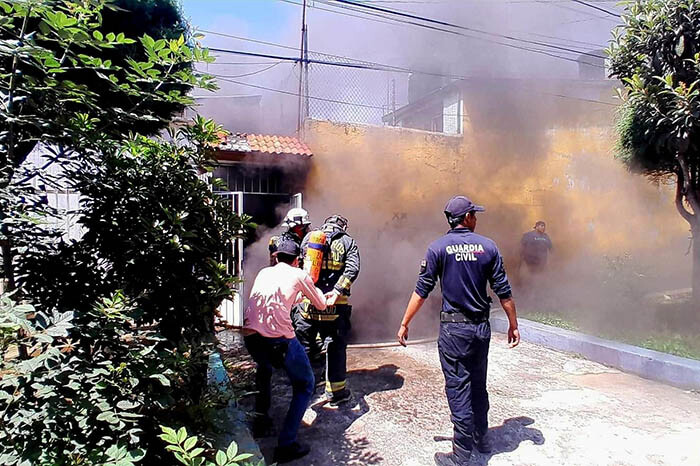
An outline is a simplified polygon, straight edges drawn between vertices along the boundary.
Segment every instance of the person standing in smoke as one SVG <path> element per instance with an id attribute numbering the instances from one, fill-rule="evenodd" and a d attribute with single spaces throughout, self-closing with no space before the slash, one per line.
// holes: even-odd
<path id="1" fill-rule="evenodd" d="M 352 394 L 346 386 L 346 358 L 347 341 L 351 326 L 350 319 L 352 307 L 349 302 L 350 288 L 359 275 L 360 267 L 359 249 L 355 241 L 347 232 L 348 222 L 346 218 L 336 214 L 326 219 L 321 229 L 326 235 L 326 245 L 318 279 L 316 284 L 326 295 L 326 310 L 318 309 L 308 300 L 304 301 L 295 317 L 295 326 L 297 338 L 307 349 L 316 344 L 316 335 L 320 334 L 322 340 L 327 341 L 325 374 L 326 380 L 326 396 L 332 406 L 336 406 L 352 399 Z M 302 243 L 302 255 L 306 253 L 312 233 L 308 233 Z"/>
<path id="2" fill-rule="evenodd" d="M 457 196 L 450 200 L 443 211 L 452 230 L 431 244 L 421 265 L 417 284 L 405 311 L 397 336 L 399 343 L 406 347 L 409 324 L 439 280 L 442 288 L 442 307 L 438 345 L 439 356 L 445 380 L 445 388 L 453 425 L 453 451 L 449 453 L 436 453 L 434 459 L 438 466 L 460 466 L 468 464 L 473 447 L 483 453 L 492 451 L 487 435 L 489 402 L 486 386 L 487 362 L 491 333 L 489 318 L 491 300 L 487 292 L 487 283 L 499 298 L 509 320 L 508 343 L 511 348 L 517 346 L 520 340 L 515 305 L 501 255 L 495 243 L 491 240 L 474 232 L 477 223 L 476 212 L 484 212 L 484 207 L 473 204 L 467 197 Z"/>
<path id="3" fill-rule="evenodd" d="M 532 231 L 527 232 L 522 236 L 521 243 L 521 263 L 524 263 L 531 274 L 537 274 L 544 271 L 548 260 L 548 256 L 552 249 L 552 243 L 550 238 L 545 231 L 547 226 L 544 221 L 540 220 L 536 222 Z"/>

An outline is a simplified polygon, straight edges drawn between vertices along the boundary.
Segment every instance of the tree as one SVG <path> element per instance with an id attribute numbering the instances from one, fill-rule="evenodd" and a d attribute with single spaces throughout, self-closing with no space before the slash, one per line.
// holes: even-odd
<path id="1" fill-rule="evenodd" d="M 157 85 L 166 94 L 175 89 L 184 95 L 192 89 L 192 82 L 161 82 L 145 80 L 132 81 L 133 89 L 116 86 L 114 80 L 124 81 L 130 61 L 147 62 L 146 50 L 132 39 L 147 35 L 155 39 L 176 40 L 182 36 L 186 42 L 191 39 L 189 29 L 175 0 L 116 0 L 111 3 L 88 1 L 88 8 L 80 8 L 78 3 L 55 1 L 14 1 L 5 2 L 3 8 L 7 15 L 0 23 L 0 42 L 10 46 L 14 44 L 35 45 L 44 49 L 43 64 L 51 65 L 53 76 L 60 76 L 64 86 L 83 88 L 90 91 L 92 97 L 87 101 L 76 99 L 65 99 L 60 93 L 46 92 L 45 86 L 35 85 L 30 94 L 20 81 L 40 83 L 48 77 L 37 63 L 20 54 L 17 62 L 13 63 L 16 56 L 9 50 L 0 50 L 0 66 L 7 71 L 14 67 L 14 95 L 20 99 L 14 107 L 14 114 L 41 114 L 45 124 L 55 122 L 54 128 L 21 123 L 10 119 L 0 122 L 0 134 L 4 133 L 10 124 L 15 124 L 16 135 L 11 164 L 18 167 L 42 136 L 61 126 L 65 112 L 94 112 L 99 109 L 103 114 L 100 118 L 111 123 L 103 129 L 113 134 L 126 134 L 138 124 L 140 133 L 149 135 L 154 134 L 166 127 L 172 116 L 184 109 L 185 103 L 151 97 L 147 94 L 137 94 L 133 90 L 153 91 Z M 191 59 L 177 64 L 171 71 L 190 71 L 194 63 Z M 2 91 L 8 91 L 10 82 L 5 81 Z M 152 69 L 167 70 L 155 63 Z"/>
<path id="2" fill-rule="evenodd" d="M 213 324 L 217 305 L 232 292 L 229 285 L 234 280 L 220 260 L 230 251 L 231 239 L 241 237 L 251 226 L 247 217 L 238 217 L 197 173 L 211 168 L 212 150 L 223 128 L 201 117 L 163 137 L 147 137 L 151 130 L 140 121 L 160 121 L 154 111 L 141 111 L 153 104 L 186 105 L 192 101 L 185 93 L 192 86 L 212 88 L 211 77 L 196 72 L 189 64 L 193 61 L 210 61 L 208 53 L 183 35 L 167 39 L 149 36 L 131 37 L 120 31 L 102 32 L 106 0 L 0 0 L 0 30 L 11 35 L 0 40 L 0 119 L 0 207 L 4 253 L 11 252 L 3 265 L 9 278 L 17 277 L 15 291 L 0 297 L 0 464 L 72 465 L 173 463 L 158 436 L 161 424 L 203 430 L 207 411 L 219 406 L 205 393 L 207 360 L 214 344 Z M 85 231 L 81 238 L 67 240 L 47 222 L 56 213 L 42 195 L 42 186 L 78 191 L 82 199 L 77 215 Z M 18 163 L 19 151 L 25 144 L 34 146 L 47 162 L 38 168 Z M 95 89 L 103 85 L 129 102 L 126 106 L 110 106 Z M 120 65 L 106 57 L 106 53 L 117 47 L 134 48 Z M 200 463 L 209 450 L 189 453 Z M 81 82 L 83 72 L 94 76 Z M 57 176 L 48 168 L 61 168 Z"/>
<path id="3" fill-rule="evenodd" d="M 700 89 L 700 4 L 694 0 L 635 0 L 627 3 L 622 17 L 623 25 L 613 33 L 613 39 L 608 50 L 612 76 L 620 78 L 625 86 L 619 93 L 623 102 L 619 111 L 617 127 L 618 132 L 617 155 L 631 170 L 645 175 L 653 180 L 676 179 L 676 207 L 679 213 L 689 224 L 693 239 L 693 302 L 700 307 L 700 104 L 698 100 Z"/>
<path id="4" fill-rule="evenodd" d="M 25 171 L 19 182 L 44 175 L 51 164 L 67 163 L 104 141 L 124 138 L 132 131 L 147 135 L 166 124 L 173 110 L 193 103 L 187 93 L 193 86 L 212 90 L 212 78 L 193 69 L 192 62 L 212 60 L 206 51 L 186 39 L 185 33 L 171 39 L 152 37 L 147 34 L 131 38 L 121 31 L 104 32 L 103 18 L 112 18 L 114 26 L 128 22 L 108 9 L 114 6 L 106 0 L 88 0 L 77 2 L 66 0 L 0 1 L 0 72 L 0 189 L 5 194 L 13 189 L 12 183 L 28 151 L 39 143 L 44 144 L 48 164 L 39 170 Z M 3 221 L 2 230 L 3 271 L 10 288 L 14 288 L 13 257 L 18 245 L 13 245 L 8 222 Z M 160 21 L 152 28 L 161 35 L 166 30 L 175 33 L 184 27 L 180 22 Z M 13 196 L 0 198 L 0 219 L 7 218 Z M 141 5 L 172 5 L 171 0 L 149 0 Z M 86 127 L 92 128 L 92 134 L 85 134 Z M 121 0 L 126 7 L 133 2 Z M 52 180 L 41 180 L 48 186 Z"/>
<path id="5" fill-rule="evenodd" d="M 17 261 L 21 288 L 38 312 L 30 319 L 33 309 L 17 309 L 11 302 L 0 300 L 0 329 L 25 330 L 21 343 L 29 347 L 27 360 L 6 359 L 8 335 L 0 332 L 0 438 L 0 464 L 106 464 L 112 464 L 111 455 L 121 451 L 135 463 L 143 458 L 157 465 L 167 462 L 168 455 L 158 440 L 159 425 L 188 425 L 206 431 L 206 421 L 201 414 L 211 402 L 205 398 L 207 361 L 214 345 L 214 311 L 230 292 L 231 277 L 219 261 L 233 240 L 250 229 L 249 217 L 240 217 L 198 176 L 195 168 L 209 162 L 212 143 L 218 142 L 222 127 L 198 117 L 191 125 L 172 132 L 170 141 L 137 136 L 123 143 L 102 143 L 100 154 L 85 155 L 67 171 L 73 187 L 80 190 L 84 200 L 79 220 L 86 232 L 79 240 L 54 244 L 52 248 L 28 247 Z"/>

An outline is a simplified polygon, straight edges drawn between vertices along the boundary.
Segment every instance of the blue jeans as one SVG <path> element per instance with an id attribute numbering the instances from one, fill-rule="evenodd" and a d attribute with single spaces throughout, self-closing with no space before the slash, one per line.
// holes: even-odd
<path id="1" fill-rule="evenodd" d="M 281 429 L 278 442 L 279 446 L 287 446 L 295 441 L 301 421 L 314 392 L 315 380 L 309 360 L 304 349 L 296 338 L 289 339 L 283 338 L 267 338 L 257 333 L 245 337 L 244 341 L 247 349 L 257 365 L 256 376 L 256 391 L 255 410 L 258 414 L 267 415 L 271 402 L 271 378 L 273 368 L 283 368 L 289 378 L 293 392 L 289 408 Z"/>
<path id="2" fill-rule="evenodd" d="M 474 436 L 483 436 L 487 433 L 489 402 L 486 387 L 487 362 L 491 333 L 490 325 L 488 321 L 479 324 L 465 323 L 441 323 L 438 344 L 439 355 L 445 380 L 446 393 L 454 429 L 453 450 L 458 457 L 467 457 L 472 448 Z"/>

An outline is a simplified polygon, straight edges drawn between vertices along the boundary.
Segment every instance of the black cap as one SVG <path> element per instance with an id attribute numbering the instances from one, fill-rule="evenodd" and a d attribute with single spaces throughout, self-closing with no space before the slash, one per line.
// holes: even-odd
<path id="1" fill-rule="evenodd" d="M 481 212 L 485 211 L 485 207 L 474 204 L 469 198 L 463 196 L 456 196 L 449 201 L 445 207 L 444 212 L 448 218 L 458 218 L 470 212 Z"/>
<path id="2" fill-rule="evenodd" d="M 284 239 L 277 245 L 277 249 L 274 254 L 283 254 L 295 257 L 299 256 L 300 252 L 300 248 L 298 244 L 294 241 L 289 239 Z"/>

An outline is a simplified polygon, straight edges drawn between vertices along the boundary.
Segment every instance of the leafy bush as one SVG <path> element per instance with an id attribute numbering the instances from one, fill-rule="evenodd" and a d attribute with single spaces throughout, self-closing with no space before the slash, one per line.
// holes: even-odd
<path id="1" fill-rule="evenodd" d="M 216 306 L 230 293 L 231 278 L 219 262 L 233 238 L 249 229 L 248 219 L 235 216 L 193 169 L 195 161 L 206 157 L 203 153 L 222 128 L 200 117 L 191 127 L 173 133 L 172 142 L 137 137 L 113 152 L 103 154 L 99 160 L 86 158 L 68 171 L 74 187 L 82 193 L 84 201 L 79 221 L 87 231 L 80 240 L 56 243 L 54 252 L 28 249 L 19 260 L 21 287 L 35 306 L 57 316 L 71 316 L 70 341 L 41 340 L 41 354 L 34 355 L 35 338 L 22 344 L 32 347 L 31 358 L 13 367 L 13 377 L 3 379 L 2 388 L 12 395 L 7 400 L 2 421 L 9 442 L 1 442 L 0 451 L 10 458 L 40 464 L 69 464 L 78 460 L 94 465 L 106 461 L 106 454 L 126 454 L 134 461 L 147 453 L 150 459 L 162 459 L 159 451 L 148 447 L 156 439 L 158 423 L 189 424 L 204 429 L 206 420 L 201 418 L 208 356 L 214 344 L 213 323 Z"/>
<path id="2" fill-rule="evenodd" d="M 250 230 L 249 218 L 236 216 L 197 174 L 210 169 L 211 148 L 218 140 L 223 128 L 202 117 L 162 138 L 147 139 L 144 135 L 163 124 L 173 109 L 192 102 L 185 92 L 193 86 L 211 88 L 211 77 L 192 70 L 193 61 L 210 61 L 208 53 L 184 37 L 128 37 L 120 31 L 103 31 L 102 18 L 112 15 L 106 0 L 44 0 L 0 2 L 0 211 L 4 274 L 15 294 L 0 301 L 0 463 L 30 465 L 170 463 L 171 458 L 158 438 L 159 425 L 186 425 L 206 431 L 206 413 L 214 402 L 205 396 L 207 359 L 214 343 L 213 326 L 215 309 L 230 292 L 231 277 L 222 263 L 234 239 Z M 79 240 L 68 240 L 48 225 L 54 211 L 48 204 L 42 188 L 68 189 L 81 194 L 81 206 L 77 214 L 85 233 Z M 28 147 L 35 147 L 47 163 L 42 167 L 20 166 Z M 110 93 L 97 92 L 78 77 L 90 75 Z M 119 62 L 108 57 L 114 48 L 130 53 Z M 158 0 L 148 0 L 142 6 L 159 4 Z"/>
<path id="3" fill-rule="evenodd" d="M 214 461 L 207 460 L 205 449 L 198 446 L 198 438 L 195 436 L 188 436 L 187 430 L 183 427 L 176 431 L 171 428 L 161 426 L 162 433 L 160 437 L 163 441 L 167 443 L 166 449 L 172 452 L 176 459 L 181 463 L 187 466 L 242 466 L 251 464 L 248 460 L 254 456 L 249 453 L 239 453 L 238 446 L 234 440 L 225 451 L 220 450 L 213 453 Z M 265 465 L 263 461 L 258 461 L 257 466 Z"/>

